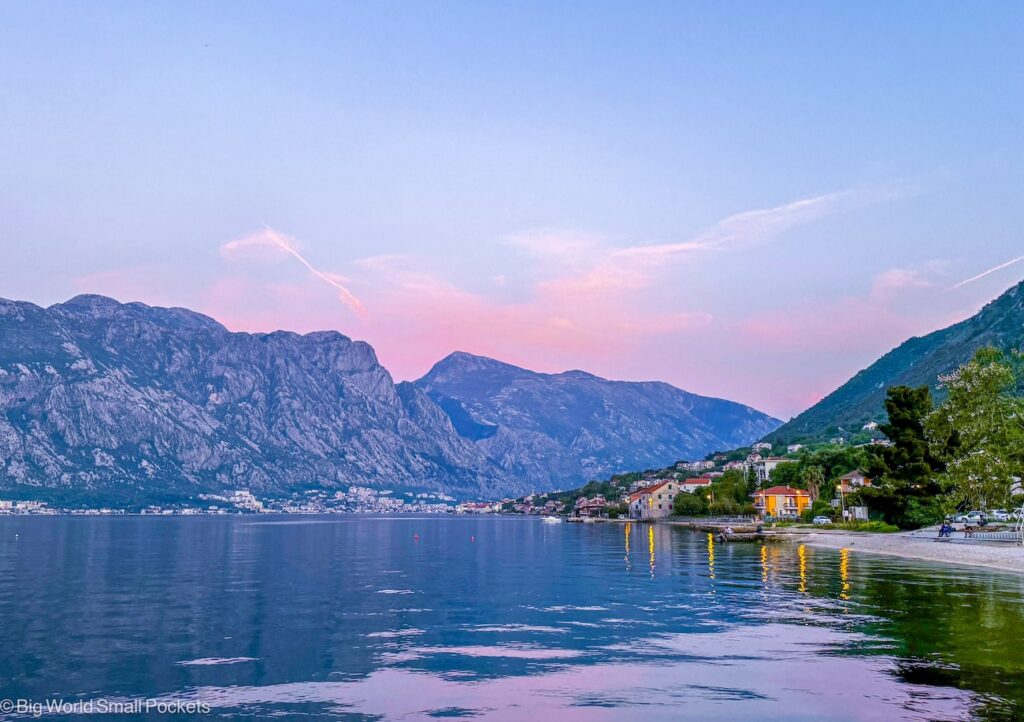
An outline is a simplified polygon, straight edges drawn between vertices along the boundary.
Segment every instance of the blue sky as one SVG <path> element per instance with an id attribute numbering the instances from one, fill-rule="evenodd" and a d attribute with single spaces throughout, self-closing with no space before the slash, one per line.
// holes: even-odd
<path id="1" fill-rule="evenodd" d="M 1024 275 L 1024 261 L 954 289 L 957 283 L 1023 255 L 1024 6 L 1015 3 L 773 4 L 419 3 L 159 3 L 7 4 L 0 34 L 0 228 L 5 246 L 0 295 L 49 304 L 84 291 L 203 310 L 238 330 L 334 328 L 371 342 L 396 377 L 413 378 L 454 348 L 493 355 L 542 370 L 582 368 L 614 378 L 666 380 L 693 391 L 736 398 L 786 418 L 907 337 L 962 319 Z"/>

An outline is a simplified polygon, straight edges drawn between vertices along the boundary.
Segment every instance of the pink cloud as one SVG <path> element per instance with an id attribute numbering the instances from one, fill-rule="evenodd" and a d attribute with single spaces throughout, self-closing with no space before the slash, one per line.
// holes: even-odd
<path id="1" fill-rule="evenodd" d="M 399 378 L 416 378 L 453 349 L 481 353 L 544 372 L 580 368 L 613 378 L 664 380 L 696 392 L 733 398 L 782 416 L 802 409 L 909 335 L 933 329 L 957 312 L 955 293 L 935 301 L 944 269 L 936 262 L 884 270 L 866 282 L 860 295 L 829 299 L 809 298 L 771 309 L 759 294 L 755 313 L 728 310 L 737 287 L 702 283 L 708 278 L 734 270 L 726 255 L 749 261 L 749 250 L 773 240 L 795 227 L 890 195 L 848 191 L 794 201 L 780 206 L 733 214 L 690 238 L 667 243 L 625 245 L 587 233 L 537 230 L 505 239 L 525 257 L 520 274 L 492 273 L 493 284 L 472 291 L 434 273 L 423 272 L 420 259 L 401 254 L 380 254 L 351 261 L 346 276 L 312 266 L 297 240 L 270 228 L 225 243 L 219 248 L 224 264 L 193 295 L 191 304 L 235 330 L 255 331 L 335 329 L 373 344 L 382 362 Z M 93 290 L 151 299 L 155 286 L 145 274 L 126 272 L 105 278 L 82 279 Z M 687 273 L 694 273 L 696 293 L 688 287 Z M 723 263 L 710 269 L 709 259 Z M 293 262 L 291 271 L 279 262 Z"/>

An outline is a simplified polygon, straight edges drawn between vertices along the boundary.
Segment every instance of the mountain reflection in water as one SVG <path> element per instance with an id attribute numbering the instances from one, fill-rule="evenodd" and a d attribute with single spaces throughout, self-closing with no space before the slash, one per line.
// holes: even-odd
<path id="1" fill-rule="evenodd" d="M 1024 716 L 1024 656 L 1016 639 L 1024 625 L 1024 586 L 1018 577 L 787 544 L 720 544 L 709 536 L 658 524 L 544 524 L 530 517 L 78 518 L 0 518 L 0 621 L 7 637 L 0 649 L 0 696 L 14 698 L 202 700 L 213 707 L 210 717 L 310 715 L 343 719 L 409 719 L 456 716 L 490 719 L 721 719 L 849 720 L 1018 719 Z"/>

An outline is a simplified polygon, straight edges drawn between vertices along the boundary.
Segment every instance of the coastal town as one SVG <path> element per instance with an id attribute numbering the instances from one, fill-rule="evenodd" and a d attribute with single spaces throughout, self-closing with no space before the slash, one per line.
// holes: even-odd
<path id="1" fill-rule="evenodd" d="M 148 505 L 138 509 L 127 509 L 110 506 L 88 507 L 53 505 L 37 500 L 0 500 L 0 515 L 67 515 L 110 516 L 133 514 L 144 515 L 187 516 L 241 514 L 331 514 L 342 513 L 375 514 L 413 513 L 426 514 L 451 513 L 460 508 L 453 496 L 438 492 L 410 491 L 398 491 L 360 486 L 352 486 L 343 491 L 309 490 L 284 498 L 261 496 L 247 489 L 240 489 L 220 494 L 198 494 L 195 503 Z"/>
<path id="2" fill-rule="evenodd" d="M 718 482 L 739 480 L 748 486 L 747 498 L 735 508 L 725 509 L 726 514 L 753 516 L 777 520 L 797 520 L 810 510 L 814 502 L 822 500 L 830 507 L 829 515 L 847 521 L 868 520 L 867 507 L 845 503 L 855 492 L 872 485 L 872 480 L 856 466 L 835 479 L 834 494 L 828 495 L 824 489 L 807 489 L 773 483 L 773 475 L 780 466 L 797 465 L 809 449 L 801 444 L 788 445 L 783 456 L 772 456 L 773 443 L 760 441 L 749 448 L 726 453 L 715 453 L 702 460 L 679 461 L 667 468 L 632 474 L 613 475 L 607 482 L 593 482 L 573 492 L 553 492 L 528 495 L 518 499 L 464 504 L 462 510 L 477 513 L 551 514 L 562 515 L 575 519 L 624 518 L 639 520 L 654 520 L 681 514 L 674 503 L 678 495 L 684 494 L 713 501 Z M 855 446 L 850 458 L 858 459 L 856 450 L 868 446 L 887 446 L 891 443 L 883 439 L 873 439 L 866 444 Z M 818 447 L 841 454 L 845 451 L 844 444 L 834 441 Z M 877 430 L 877 424 L 871 423 L 864 430 Z"/>

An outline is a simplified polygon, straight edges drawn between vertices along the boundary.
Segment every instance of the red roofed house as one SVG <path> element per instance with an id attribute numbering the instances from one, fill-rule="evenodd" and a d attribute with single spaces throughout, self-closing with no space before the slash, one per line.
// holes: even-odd
<path id="1" fill-rule="evenodd" d="M 600 517 L 605 514 L 607 503 L 604 497 L 600 496 L 596 496 L 591 499 L 584 499 L 583 503 L 577 502 L 575 509 L 575 513 L 579 516 L 584 517 Z"/>
<path id="2" fill-rule="evenodd" d="M 755 507 L 759 514 L 766 516 L 779 517 L 798 517 L 802 511 L 810 506 L 811 500 L 808 491 L 784 486 L 776 486 L 757 491 L 753 496 Z"/>
<path id="3" fill-rule="evenodd" d="M 675 496 L 681 491 L 678 482 L 673 479 L 667 479 L 646 488 L 637 491 L 630 495 L 629 506 L 629 514 L 631 518 L 640 519 L 652 519 L 665 517 L 673 513 L 673 503 Z"/>

